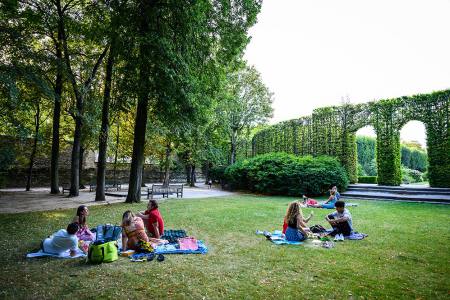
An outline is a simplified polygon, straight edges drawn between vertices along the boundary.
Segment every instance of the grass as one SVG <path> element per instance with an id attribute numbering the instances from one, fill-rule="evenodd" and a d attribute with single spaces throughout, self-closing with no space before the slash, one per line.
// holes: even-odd
<path id="1" fill-rule="evenodd" d="M 243 195 L 224 198 L 215 198 L 196 200 L 170 200 L 160 203 L 160 209 L 166 221 L 166 228 L 184 228 L 192 235 L 207 242 L 210 252 L 206 255 L 166 255 L 166 262 L 132 263 L 125 258 L 109 264 L 95 265 L 86 264 L 83 259 L 63 260 L 46 258 L 29 260 L 25 259 L 26 252 L 38 246 L 40 239 L 65 226 L 74 213 L 76 209 L 17 214 L 2 214 L 0 220 L 3 233 L 0 237 L 0 298 L 51 298 L 55 299 L 96 298 L 171 298 L 180 299 L 189 298 L 200 299 L 223 298 L 240 299 L 244 298 L 341 299 L 449 299 L 450 291 L 450 248 L 450 207 L 442 205 L 361 201 L 359 206 L 350 208 L 356 229 L 370 235 L 365 240 L 340 242 L 334 249 L 314 248 L 307 244 L 302 246 L 277 246 L 254 234 L 255 229 L 270 230 L 280 229 L 287 205 L 293 198 Z M 108 222 L 119 223 L 123 211 L 130 208 L 135 211 L 144 209 L 146 203 L 132 205 L 122 204 L 91 207 L 90 225 Z M 315 215 L 310 224 L 324 224 L 323 219 L 328 210 L 314 209 Z"/>

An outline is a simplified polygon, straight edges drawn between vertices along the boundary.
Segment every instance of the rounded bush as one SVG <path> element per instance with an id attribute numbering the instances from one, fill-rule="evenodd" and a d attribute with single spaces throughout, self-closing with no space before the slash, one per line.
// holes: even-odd
<path id="1" fill-rule="evenodd" d="M 369 183 L 376 184 L 377 182 L 377 176 L 359 176 L 358 179 L 358 183 Z"/>
<path id="2" fill-rule="evenodd" d="M 285 195 L 296 196 L 304 194 L 310 196 L 317 195 L 321 195 L 328 191 L 331 186 L 336 185 L 339 190 L 345 190 L 348 184 L 348 178 L 344 168 L 340 164 L 336 158 L 324 156 L 319 157 L 305 156 L 299 157 L 291 154 L 281 153 L 268 153 L 238 162 L 228 167 L 225 171 L 225 179 L 231 188 L 236 189 L 248 190 L 253 192 L 276 195 Z"/>

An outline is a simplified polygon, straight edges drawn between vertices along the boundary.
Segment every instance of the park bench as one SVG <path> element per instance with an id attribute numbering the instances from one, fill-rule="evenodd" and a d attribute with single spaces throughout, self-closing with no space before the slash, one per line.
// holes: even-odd
<path id="1" fill-rule="evenodd" d="M 121 183 L 110 181 L 105 181 L 105 191 L 108 191 L 110 189 L 116 189 L 118 191 L 122 190 L 121 189 Z M 91 192 L 95 190 L 96 188 L 96 182 L 91 182 L 90 185 L 89 192 Z"/>
<path id="2" fill-rule="evenodd" d="M 70 183 L 62 183 L 61 190 L 62 188 L 62 193 L 63 195 L 65 190 L 66 191 L 70 192 L 70 185 L 71 187 Z"/>
<path id="3" fill-rule="evenodd" d="M 183 197 L 183 184 L 171 184 L 164 186 L 166 185 L 160 184 L 153 184 L 152 187 L 147 189 L 147 199 L 150 199 L 150 196 L 158 195 L 162 195 L 164 199 L 165 197 L 168 198 L 168 195 L 176 193 L 177 197 Z"/>

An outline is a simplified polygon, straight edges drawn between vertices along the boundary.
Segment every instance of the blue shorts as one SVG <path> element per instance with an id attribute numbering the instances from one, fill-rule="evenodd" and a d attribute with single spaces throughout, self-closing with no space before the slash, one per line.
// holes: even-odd
<path id="1" fill-rule="evenodd" d="M 299 242 L 305 240 L 306 238 L 298 229 L 290 227 L 287 227 L 285 234 L 286 240 L 290 241 Z"/>

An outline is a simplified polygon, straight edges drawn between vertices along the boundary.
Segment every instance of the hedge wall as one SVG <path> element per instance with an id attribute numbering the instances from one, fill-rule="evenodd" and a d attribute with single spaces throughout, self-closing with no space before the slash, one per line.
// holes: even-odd
<path id="1" fill-rule="evenodd" d="M 401 129 L 408 121 L 417 120 L 425 124 L 427 134 L 428 172 L 430 185 L 434 187 L 450 187 L 450 89 L 425 95 L 418 95 L 377 101 L 364 104 L 347 104 L 316 109 L 311 116 L 283 122 L 272 126 L 259 132 L 253 137 L 252 146 L 252 155 L 256 155 L 273 152 L 280 152 L 291 153 L 299 156 L 308 155 L 318 156 L 325 155 L 336 157 L 345 169 L 351 182 L 357 182 L 357 163 L 356 158 L 355 135 L 357 130 L 367 125 L 374 126 L 377 136 L 377 157 L 378 183 L 385 185 L 399 185 L 401 180 L 400 142 L 399 135 Z"/>

